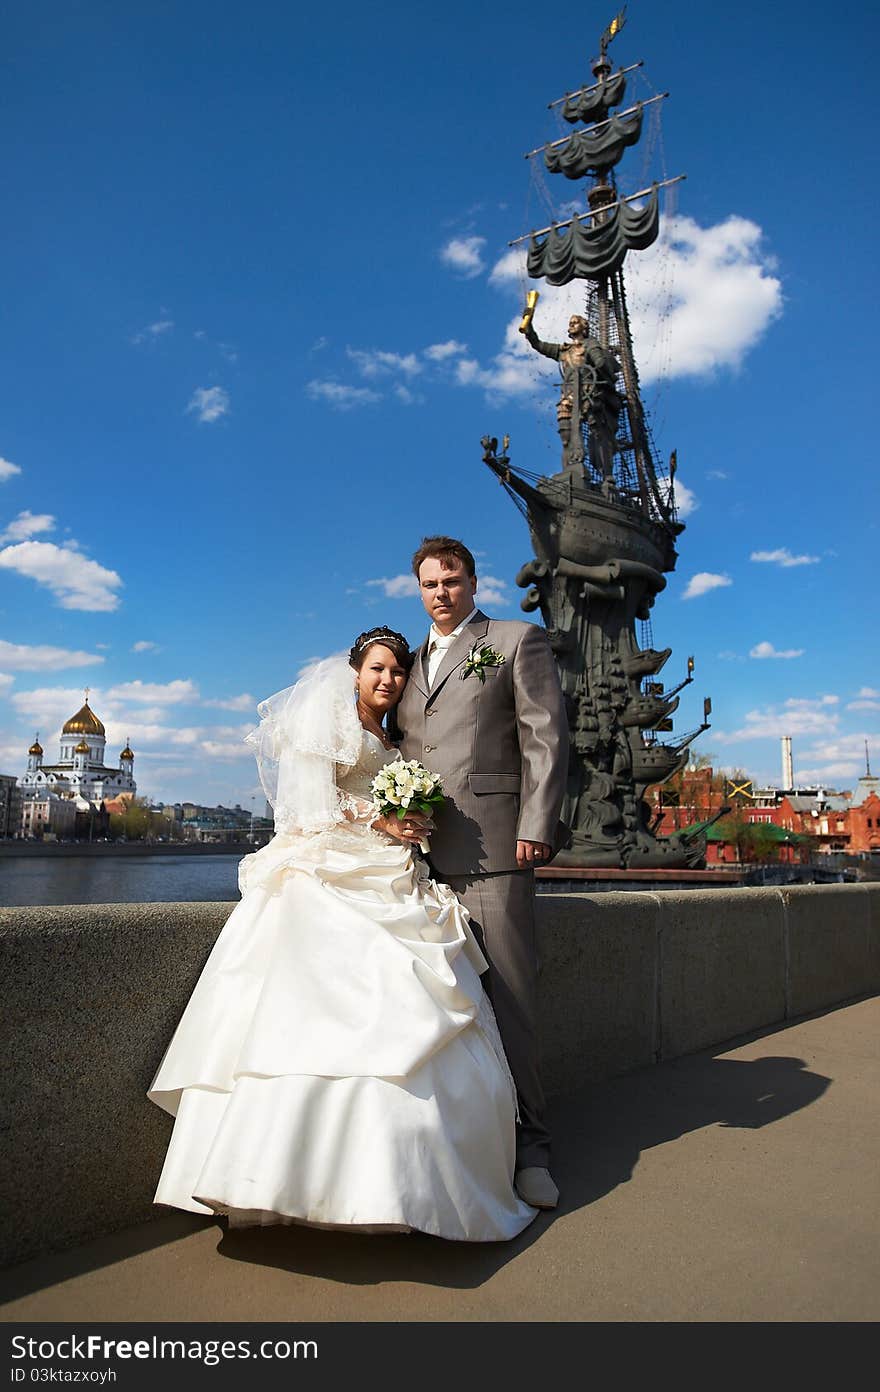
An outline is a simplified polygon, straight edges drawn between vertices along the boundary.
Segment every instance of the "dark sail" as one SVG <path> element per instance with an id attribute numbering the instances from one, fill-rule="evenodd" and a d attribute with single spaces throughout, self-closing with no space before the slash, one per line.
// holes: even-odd
<path id="1" fill-rule="evenodd" d="M 543 277 L 554 286 L 566 285 L 575 279 L 597 279 L 609 276 L 621 266 L 629 249 L 644 250 L 656 240 L 659 228 L 659 208 L 658 195 L 655 188 L 643 210 L 622 203 L 609 212 L 604 222 L 588 226 L 581 222 L 574 222 L 562 232 L 551 231 L 541 244 L 533 238 L 528 251 L 527 270 L 531 278 Z"/>
<path id="2" fill-rule="evenodd" d="M 574 124 L 579 121 L 590 122 L 604 119 L 608 108 L 620 105 L 623 101 L 626 88 L 626 78 L 622 71 L 608 78 L 604 78 L 594 87 L 585 92 L 576 94 L 567 99 L 563 108 L 562 115 L 567 122 Z"/>
<path id="3" fill-rule="evenodd" d="M 641 106 L 631 117 L 613 117 L 598 130 L 592 129 L 575 132 L 562 146 L 545 151 L 545 164 L 550 173 L 563 173 L 568 179 L 579 179 L 594 171 L 606 170 L 618 164 L 626 148 L 637 143 L 641 134 L 643 114 Z"/>

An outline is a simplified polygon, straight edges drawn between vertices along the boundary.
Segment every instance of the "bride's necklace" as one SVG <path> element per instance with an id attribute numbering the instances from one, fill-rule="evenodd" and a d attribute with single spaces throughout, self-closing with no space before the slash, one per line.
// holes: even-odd
<path id="1" fill-rule="evenodd" d="M 360 721 L 363 727 L 380 739 L 385 749 L 389 750 L 394 747 L 390 742 L 385 731 L 359 700 L 356 707 Z"/>

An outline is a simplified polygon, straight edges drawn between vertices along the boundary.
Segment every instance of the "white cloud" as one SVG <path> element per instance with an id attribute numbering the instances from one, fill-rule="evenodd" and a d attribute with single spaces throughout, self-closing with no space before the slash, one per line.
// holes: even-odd
<path id="1" fill-rule="evenodd" d="M 5 482 L 14 476 L 21 474 L 22 471 L 20 467 L 1 457 L 0 458 L 0 482 Z"/>
<path id="2" fill-rule="evenodd" d="M 870 687 L 864 686 L 860 688 L 857 694 L 859 698 L 880 698 L 880 690 Z"/>
<path id="3" fill-rule="evenodd" d="M 385 598 L 397 599 L 406 598 L 419 595 L 419 586 L 417 578 L 412 574 L 400 574 L 395 577 L 371 579 L 366 581 L 366 585 L 370 587 L 381 588 Z"/>
<path id="4" fill-rule="evenodd" d="M 345 354 L 354 362 L 363 376 L 373 378 L 403 373 L 407 377 L 415 376 L 424 369 L 414 353 L 403 355 L 391 351 L 353 349 L 348 347 Z"/>
<path id="5" fill-rule="evenodd" d="M 524 248 L 507 250 L 494 265 L 488 277 L 489 284 L 501 288 L 515 288 L 518 295 L 526 284 L 531 284 L 526 271 L 527 253 Z M 552 299 L 555 292 L 554 287 L 546 286 L 546 298 Z M 541 294 L 543 312 L 545 295 L 543 288 Z M 581 302 L 584 297 L 584 289 L 581 285 Z M 581 313 L 583 310 L 583 303 L 581 303 Z"/>
<path id="6" fill-rule="evenodd" d="M 801 786 L 815 783 L 827 786 L 832 780 L 844 782 L 851 780 L 855 782 L 860 771 L 855 760 L 849 761 L 833 761 L 823 765 L 805 768 L 798 764 L 797 769 L 796 783 Z"/>
<path id="7" fill-rule="evenodd" d="M 845 786 L 848 782 L 851 787 L 865 771 L 865 739 L 871 745 L 880 740 L 880 734 L 864 731 L 857 734 L 833 736 L 829 739 L 815 743 L 803 754 L 804 768 L 798 760 L 798 775 L 801 782 L 812 781 L 827 784 L 833 780 L 840 780 L 840 785 Z"/>
<path id="8" fill-rule="evenodd" d="M 198 701 L 199 693 L 197 685 L 191 679 L 179 679 L 166 683 L 146 683 L 136 680 L 117 685 L 109 689 L 106 694 L 108 700 L 119 700 L 137 702 L 154 702 L 163 705 Z"/>
<path id="9" fill-rule="evenodd" d="M 864 730 L 859 733 L 843 735 L 832 733 L 831 738 L 814 744 L 805 751 L 804 758 L 818 764 L 823 764 L 836 761 L 849 761 L 859 774 L 864 772 L 865 743 L 867 739 L 870 746 L 880 739 L 880 734 Z"/>
<path id="10" fill-rule="evenodd" d="M 511 603 L 507 582 L 491 575 L 479 576 L 475 600 L 480 605 L 507 605 Z"/>
<path id="11" fill-rule="evenodd" d="M 212 758 L 230 759 L 241 758 L 253 759 L 253 749 L 242 740 L 234 741 L 224 741 L 202 740 L 201 747 L 203 751 Z"/>
<path id="12" fill-rule="evenodd" d="M 522 312 L 506 326 L 504 347 L 488 368 L 484 368 L 477 359 L 462 357 L 456 362 L 454 379 L 459 386 L 481 386 L 490 401 L 514 397 L 532 397 L 540 395 L 545 399 L 547 383 L 559 381 L 558 364 L 532 352 L 523 336 L 517 331 Z"/>
<path id="13" fill-rule="evenodd" d="M 82 687 L 68 688 L 49 687 L 51 688 L 36 688 L 15 693 L 10 699 L 13 706 L 22 716 L 26 716 L 41 726 L 48 726 L 54 722 L 62 723 L 82 706 L 84 697 Z M 89 699 L 93 709 L 100 700 L 100 694 L 92 691 Z"/>
<path id="14" fill-rule="evenodd" d="M 440 260 L 451 269 L 466 278 L 472 278 L 480 273 L 484 269 L 483 250 L 486 244 L 486 239 L 479 236 L 451 238 L 440 251 Z"/>
<path id="15" fill-rule="evenodd" d="M 745 218 L 734 215 L 719 223 L 703 229 L 692 218 L 677 216 L 662 220 L 659 240 L 645 252 L 627 258 L 628 296 L 642 381 L 646 383 L 660 376 L 704 376 L 724 367 L 736 368 L 782 310 L 782 289 L 773 258 L 764 251 L 762 228 Z"/>
<path id="16" fill-rule="evenodd" d="M 880 711 L 880 701 L 872 699 L 863 698 L 854 701 L 847 704 L 846 709 L 853 711 L 865 710 L 872 711 Z"/>
<path id="17" fill-rule="evenodd" d="M 456 340 L 447 340 L 447 341 L 431 345 L 424 350 L 424 356 L 430 361 L 436 363 L 445 361 L 451 357 L 463 354 L 467 351 L 467 345 Z"/>
<path id="18" fill-rule="evenodd" d="M 421 394 L 413 392 L 410 388 L 398 383 L 393 386 L 393 395 L 405 405 L 418 405 L 423 404 L 425 399 Z"/>
<path id="19" fill-rule="evenodd" d="M 306 391 L 312 399 L 327 401 L 334 409 L 345 411 L 361 406 L 376 403 L 382 399 L 381 393 L 366 387 L 354 387 L 334 381 L 313 380 L 307 384 Z"/>
<path id="20" fill-rule="evenodd" d="M 195 412 L 202 423 L 212 423 L 228 414 L 230 410 L 230 399 L 226 390 L 218 385 L 210 388 L 200 388 L 196 390 L 186 408 L 186 412 Z"/>
<path id="21" fill-rule="evenodd" d="M 796 698 L 784 703 L 782 707 L 771 706 L 747 712 L 744 726 L 731 732 L 713 731 L 712 741 L 722 744 L 738 743 L 758 738 L 809 735 L 834 735 L 837 731 L 839 716 L 825 697 L 812 700 Z"/>
<path id="22" fill-rule="evenodd" d="M 4 673 L 0 673 L 0 692 L 6 691 L 14 682 L 15 678 L 11 675 Z"/>
<path id="23" fill-rule="evenodd" d="M 690 579 L 684 592 L 682 598 L 686 600 L 701 596 L 715 589 L 729 586 L 733 583 L 730 577 L 725 574 L 720 574 L 708 572 L 699 572 Z"/>
<path id="24" fill-rule="evenodd" d="M 715 480 L 725 480 L 729 477 L 725 471 L 717 469 L 712 469 L 707 471 L 706 477 Z"/>
<path id="25" fill-rule="evenodd" d="M 17 770 L 23 764 L 27 747 L 33 737 L 33 731 L 26 740 L 20 737 L 16 739 L 11 738 L 6 742 L 0 742 L 0 767 L 5 771 Z"/>
<path id="26" fill-rule="evenodd" d="M 750 561 L 765 563 L 774 563 L 786 568 L 815 564 L 821 562 L 819 556 L 805 554 L 793 555 L 788 548 L 779 548 L 772 550 L 751 552 Z"/>
<path id="27" fill-rule="evenodd" d="M 33 514 L 28 509 L 19 513 L 0 536 L 0 543 L 22 541 L 42 532 L 53 531 L 56 520 L 51 514 Z"/>
<path id="28" fill-rule="evenodd" d="M 125 721 L 135 721 L 146 724 L 163 722 L 167 715 L 167 707 L 160 704 L 154 705 L 141 705 L 137 704 L 131 708 L 127 708 L 115 699 L 111 702 L 109 697 L 101 697 L 102 709 L 109 720 L 115 718 Z"/>
<path id="29" fill-rule="evenodd" d="M 131 650 L 134 653 L 158 652 L 161 650 L 157 644 L 150 640 L 139 640 L 132 645 Z"/>
<path id="30" fill-rule="evenodd" d="M 765 640 L 760 642 L 751 648 L 748 657 L 756 659 L 791 659 L 800 657 L 804 654 L 804 649 L 776 650 L 771 642 Z"/>
<path id="31" fill-rule="evenodd" d="M 102 663 L 106 660 L 98 655 L 79 650 L 71 650 L 45 645 L 29 645 L 15 644 L 0 639 L 0 666 L 22 671 L 51 671 Z"/>
<path id="32" fill-rule="evenodd" d="M 839 696 L 831 694 L 825 694 L 817 698 L 788 698 L 784 703 L 785 708 L 796 709 L 800 708 L 809 709 L 813 709 L 817 707 L 835 706 L 839 704 Z"/>
<path id="33" fill-rule="evenodd" d="M 206 706 L 237 711 L 256 711 L 257 698 L 246 692 L 238 696 L 227 698 L 205 699 L 202 704 Z"/>
<path id="34" fill-rule="evenodd" d="M 114 591 L 124 583 L 118 574 L 85 557 L 67 545 L 63 546 L 45 542 L 28 541 L 0 550 L 0 567 L 13 570 L 46 586 L 58 597 L 59 604 L 62 608 L 96 612 L 116 610 L 120 598 Z"/>
<path id="35" fill-rule="evenodd" d="M 678 518 L 683 519 L 693 514 L 700 505 L 696 495 L 676 476 L 674 483 L 674 492 Z M 670 480 L 669 475 L 659 475 L 658 480 L 662 494 L 665 495 L 669 488 Z"/>
<path id="36" fill-rule="evenodd" d="M 131 342 L 136 345 L 145 342 L 154 342 L 159 338 L 173 330 L 174 326 L 173 320 L 167 318 L 156 321 L 148 325 L 142 330 L 132 336 Z"/>
<path id="37" fill-rule="evenodd" d="M 115 744 L 130 738 L 132 748 L 137 755 L 139 746 L 156 744 L 194 746 L 198 744 L 204 733 L 202 727 L 170 727 L 157 722 L 148 722 L 140 723 L 136 720 L 116 717 L 105 720 L 108 743 Z"/>

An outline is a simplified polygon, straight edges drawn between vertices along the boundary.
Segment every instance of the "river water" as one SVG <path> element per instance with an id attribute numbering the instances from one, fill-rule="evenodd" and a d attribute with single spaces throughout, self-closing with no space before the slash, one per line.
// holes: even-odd
<path id="1" fill-rule="evenodd" d="M 74 857 L 36 856 L 0 858 L 0 906 L 199 901 L 232 901 L 238 899 L 237 870 L 241 856 L 237 854 L 195 856 L 191 855 L 127 856 L 114 855 L 106 857 L 90 856 Z"/>

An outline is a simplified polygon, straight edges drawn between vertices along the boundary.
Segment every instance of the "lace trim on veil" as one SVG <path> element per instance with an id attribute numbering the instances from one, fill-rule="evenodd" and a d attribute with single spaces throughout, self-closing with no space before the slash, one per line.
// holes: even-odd
<path id="1" fill-rule="evenodd" d="M 319 662 L 294 685 L 259 703 L 260 725 L 245 736 L 255 753 L 261 783 L 275 814 L 276 832 L 314 834 L 344 821 L 348 802 L 337 786 L 337 764 L 349 768 L 357 762 L 363 733 L 355 707 L 354 691 L 356 676 L 346 657 L 338 655 Z"/>

